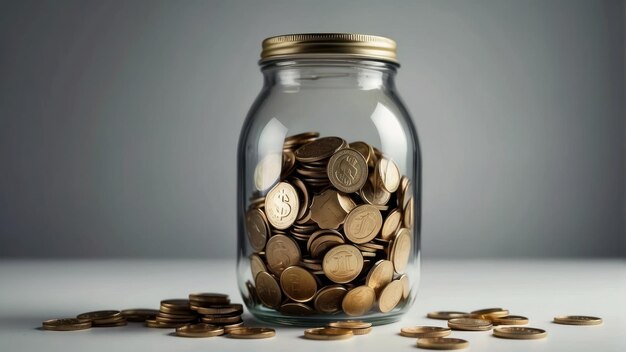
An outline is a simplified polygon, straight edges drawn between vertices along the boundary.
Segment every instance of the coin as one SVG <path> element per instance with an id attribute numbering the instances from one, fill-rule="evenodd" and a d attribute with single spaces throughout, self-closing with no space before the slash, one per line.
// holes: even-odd
<path id="1" fill-rule="evenodd" d="M 387 191 L 381 186 L 381 182 L 376 178 L 369 178 L 364 185 L 360 191 L 360 195 L 363 200 L 369 204 L 376 205 L 383 205 L 387 203 L 391 197 L 391 193 Z"/>
<path id="2" fill-rule="evenodd" d="M 230 316 L 210 315 L 205 315 L 200 319 L 204 323 L 217 325 L 230 324 L 238 324 L 243 322 L 241 316 L 239 315 Z"/>
<path id="3" fill-rule="evenodd" d="M 403 289 L 402 284 L 399 280 L 394 280 L 385 287 L 383 289 L 380 294 L 379 299 L 379 310 L 384 313 L 390 312 L 392 310 L 396 307 L 402 298 Z"/>
<path id="4" fill-rule="evenodd" d="M 218 305 L 213 305 L 209 307 L 202 307 L 196 311 L 201 314 L 216 315 L 221 315 L 223 316 L 228 315 L 232 316 L 233 315 L 241 315 L 243 312 L 243 308 L 242 304 L 234 303 L 236 304 Z"/>
<path id="5" fill-rule="evenodd" d="M 294 153 L 298 161 L 305 162 L 313 162 L 325 159 L 330 157 L 337 151 L 347 145 L 346 141 L 338 137 L 323 137 L 299 147 Z"/>
<path id="6" fill-rule="evenodd" d="M 450 335 L 451 331 L 449 328 L 440 327 L 434 326 L 413 326 L 411 327 L 405 327 L 401 329 L 400 335 L 407 337 L 416 338 L 439 337 L 444 337 Z"/>
<path id="7" fill-rule="evenodd" d="M 306 302 L 311 300 L 315 295 L 317 291 L 317 282 L 315 277 L 307 270 L 297 266 L 290 266 L 283 271 L 280 276 L 280 286 L 287 297 L 296 302 Z"/>
<path id="8" fill-rule="evenodd" d="M 336 283 L 346 283 L 351 281 L 357 277 L 360 274 L 363 267 L 363 258 L 360 251 L 352 245 L 345 244 L 334 247 L 326 253 L 322 262 L 323 270 L 326 276 L 332 281 Z"/>
<path id="9" fill-rule="evenodd" d="M 269 338 L 275 336 L 275 330 L 270 328 L 250 327 L 242 327 L 238 328 L 233 328 L 226 336 L 233 338 L 244 339 L 258 339 Z"/>
<path id="10" fill-rule="evenodd" d="M 239 328 L 244 326 L 243 320 L 242 322 L 231 324 L 221 325 L 221 327 L 225 330 L 223 331 L 227 334 L 234 329 Z"/>
<path id="11" fill-rule="evenodd" d="M 69 318 L 64 318 L 62 319 L 55 319 L 47 320 L 42 322 L 42 329 L 52 331 L 72 331 L 88 329 L 92 327 L 92 321 L 87 319 Z"/>
<path id="12" fill-rule="evenodd" d="M 358 142 L 353 142 L 349 144 L 349 148 L 353 149 L 359 152 L 364 158 L 368 165 L 370 165 L 370 161 L 373 157 L 374 152 L 372 147 L 368 144 L 364 142 L 360 141 L 356 141 Z"/>
<path id="13" fill-rule="evenodd" d="M 457 311 L 436 311 L 434 312 L 429 312 L 427 315 L 428 318 L 442 320 L 447 320 L 455 318 L 467 318 L 469 317 L 469 313 Z"/>
<path id="14" fill-rule="evenodd" d="M 515 339 L 538 339 L 543 338 L 547 336 L 547 332 L 542 329 L 533 328 L 529 327 L 508 327 L 498 327 L 494 329 L 493 334 L 494 336 L 502 338 Z"/>
<path id="15" fill-rule="evenodd" d="M 270 231 L 265 214 L 262 210 L 258 209 L 252 209 L 247 212 L 246 217 L 246 227 L 249 241 L 252 248 L 254 252 L 259 252 L 263 250 L 265 246 L 266 241 L 269 236 Z"/>
<path id="16" fill-rule="evenodd" d="M 385 240 L 392 240 L 399 226 L 402 221 L 402 213 L 397 209 L 393 209 L 387 216 L 385 220 L 380 233 L 380 237 Z"/>
<path id="17" fill-rule="evenodd" d="M 319 194 L 314 196 L 311 206 L 311 219 L 317 223 L 320 228 L 325 229 L 337 229 L 344 221 L 347 215 L 356 205 L 349 197 L 342 195 L 331 189 L 329 189 Z"/>
<path id="18" fill-rule="evenodd" d="M 351 329 L 366 329 L 372 327 L 371 323 L 359 320 L 343 320 L 341 321 L 337 321 L 328 323 L 327 326 L 330 327 L 334 328 Z"/>
<path id="19" fill-rule="evenodd" d="M 270 224 L 277 229 L 285 229 L 291 226 L 295 221 L 297 217 L 299 209 L 299 200 L 295 188 L 287 182 L 279 182 L 267 193 L 265 201 L 265 209 L 267 218 Z"/>
<path id="20" fill-rule="evenodd" d="M 96 311 L 79 314 L 76 319 L 85 320 L 91 320 L 93 327 L 101 324 L 108 324 L 116 322 L 124 319 L 120 312 L 116 310 L 104 310 L 100 311 Z"/>
<path id="21" fill-rule="evenodd" d="M 146 326 L 152 328 L 168 328 L 168 329 L 181 327 L 182 326 L 188 325 L 188 323 L 172 323 L 160 322 L 156 320 L 151 319 L 147 319 L 145 322 Z"/>
<path id="22" fill-rule="evenodd" d="M 558 324 L 571 325 L 597 325 L 602 323 L 602 319 L 598 317 L 591 316 L 571 315 L 569 316 L 560 316 L 554 317 L 553 322 Z"/>
<path id="23" fill-rule="evenodd" d="M 282 301 L 281 289 L 278 283 L 274 277 L 270 274 L 266 272 L 261 272 L 257 274 L 255 279 L 255 283 L 257 294 L 261 302 L 265 305 L 271 308 L 277 308 Z"/>
<path id="24" fill-rule="evenodd" d="M 379 210 L 371 205 L 365 204 L 356 207 L 352 209 L 345 219 L 344 231 L 347 238 L 354 243 L 361 244 L 371 241 L 379 232 L 382 226 L 383 220 Z"/>
<path id="25" fill-rule="evenodd" d="M 135 322 L 145 322 L 146 319 L 154 319 L 159 312 L 158 310 L 153 309 L 139 308 L 134 309 L 126 309 L 121 311 L 121 315 L 128 321 Z"/>
<path id="26" fill-rule="evenodd" d="M 408 201 L 408 202 L 406 207 L 404 211 L 404 215 L 403 220 L 404 226 L 408 228 L 412 228 L 413 227 L 414 219 L 414 202 L 412 198 Z"/>
<path id="27" fill-rule="evenodd" d="M 528 324 L 529 320 L 525 317 L 516 315 L 508 315 L 508 316 L 497 318 L 490 319 L 494 325 L 523 325 Z"/>
<path id="28" fill-rule="evenodd" d="M 417 341 L 417 347 L 420 348 L 426 349 L 447 350 L 451 350 L 467 348 L 469 345 L 468 341 L 463 339 L 442 337 L 436 337 L 434 338 L 419 338 Z"/>
<path id="29" fill-rule="evenodd" d="M 351 329 L 340 329 L 324 327 L 319 328 L 315 328 L 307 329 L 304 332 L 304 337 L 308 339 L 321 340 L 337 340 L 350 338 L 354 335 Z"/>
<path id="30" fill-rule="evenodd" d="M 482 331 L 491 330 L 492 326 L 491 322 L 487 320 L 480 319 L 466 318 L 455 318 L 448 320 L 448 327 L 454 330 L 477 331 Z"/>
<path id="31" fill-rule="evenodd" d="M 342 301 L 347 292 L 346 288 L 340 285 L 331 285 L 323 288 L 317 293 L 313 303 L 316 310 L 321 313 L 330 314 L 335 313 L 341 310 Z"/>
<path id="32" fill-rule="evenodd" d="M 409 297 L 410 293 L 410 283 L 407 275 L 406 274 L 402 274 L 404 275 L 401 275 L 399 279 L 398 279 L 402 284 L 403 291 L 402 296 L 403 299 L 407 299 Z"/>
<path id="33" fill-rule="evenodd" d="M 266 247 L 266 258 L 269 269 L 278 276 L 289 266 L 296 265 L 300 262 L 301 256 L 300 248 L 296 242 L 291 238 L 284 235 L 274 235 L 268 240 Z"/>
<path id="34" fill-rule="evenodd" d="M 405 228 L 401 228 L 398 232 L 392 246 L 391 251 L 390 258 L 394 266 L 395 271 L 398 273 L 403 273 L 408 263 L 409 259 L 412 249 L 412 244 L 410 231 Z"/>
<path id="35" fill-rule="evenodd" d="M 375 170 L 375 175 L 381 182 L 382 187 L 388 192 L 392 193 L 396 191 L 399 186 L 400 182 L 400 173 L 398 168 L 394 161 L 386 158 L 382 158 L 377 162 Z"/>
<path id="36" fill-rule="evenodd" d="M 264 191 L 271 187 L 275 182 L 279 180 L 283 163 L 283 153 L 272 153 L 264 156 L 256 166 L 254 173 L 254 180 L 257 190 Z"/>
<path id="37" fill-rule="evenodd" d="M 315 311 L 304 303 L 286 303 L 280 306 L 279 310 L 282 314 L 294 316 L 306 316 L 310 315 L 315 314 Z"/>
<path id="38" fill-rule="evenodd" d="M 348 291 L 344 298 L 342 302 L 342 308 L 345 314 L 352 316 L 358 316 L 363 315 L 370 310 L 374 303 L 376 298 L 374 290 L 368 286 L 358 286 Z"/>
<path id="39" fill-rule="evenodd" d="M 190 310 L 189 305 L 189 300 L 187 299 L 168 299 L 160 301 L 160 305 L 161 309 L 165 308 L 174 311 L 185 311 Z"/>
<path id="40" fill-rule="evenodd" d="M 183 337 L 192 337 L 196 338 L 203 337 L 210 337 L 222 335 L 224 334 L 224 329 L 217 326 L 204 323 L 197 324 L 192 324 L 176 328 L 176 335 Z"/>
<path id="41" fill-rule="evenodd" d="M 365 183 L 367 181 L 368 173 L 367 163 L 365 159 L 358 151 L 349 148 L 345 148 L 336 152 L 329 160 L 327 170 L 327 175 L 330 181 L 335 188 L 345 193 L 350 193 L 358 191 Z"/>
<path id="42" fill-rule="evenodd" d="M 509 315 L 509 311 L 505 309 L 501 308 L 485 308 L 487 309 L 482 309 L 473 311 L 470 313 L 470 317 L 472 318 L 490 320 L 497 318 L 504 317 L 508 315 Z"/>
<path id="43" fill-rule="evenodd" d="M 380 296 L 380 292 L 392 281 L 394 273 L 394 268 L 392 262 L 388 260 L 380 260 L 376 262 L 370 270 L 366 278 L 365 284 L 370 287 L 373 288 L 377 296 Z"/>
<path id="44" fill-rule="evenodd" d="M 261 257 L 256 254 L 252 254 L 250 257 L 250 267 L 252 275 L 252 277 L 256 277 L 256 276 L 259 272 L 266 271 L 268 270 L 264 262 L 261 258 Z"/>

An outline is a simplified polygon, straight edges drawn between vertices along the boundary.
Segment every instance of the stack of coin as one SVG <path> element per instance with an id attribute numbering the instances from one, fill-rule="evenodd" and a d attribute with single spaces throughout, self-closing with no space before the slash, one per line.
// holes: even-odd
<path id="1" fill-rule="evenodd" d="M 159 311 L 154 320 L 150 319 L 146 320 L 146 326 L 156 328 L 176 328 L 193 323 L 197 322 L 199 317 L 198 313 L 191 308 L 189 299 L 167 299 L 161 301 Z"/>
<path id="2" fill-rule="evenodd" d="M 249 293 L 245 303 L 254 306 L 260 304 L 288 315 L 335 314 L 341 312 L 349 316 L 360 316 L 373 312 L 387 313 L 399 307 L 410 295 L 410 283 L 405 271 L 413 250 L 414 203 L 409 178 L 401 175 L 399 168 L 393 160 L 365 142 L 348 143 L 340 137 L 318 137 L 319 133 L 309 132 L 285 138 L 282 156 L 266 155 L 259 162 L 254 172 L 256 191 L 251 195 L 246 213 L 245 226 L 251 248 L 250 267 L 253 280 L 246 283 Z"/>
<path id="3" fill-rule="evenodd" d="M 243 306 L 240 304 L 226 304 L 222 305 L 214 305 L 198 308 L 197 311 L 201 316 L 201 322 L 223 327 L 227 333 L 231 329 L 243 326 L 243 321 L 241 317 L 243 313 Z"/>
<path id="4" fill-rule="evenodd" d="M 67 318 L 62 319 L 53 319 L 47 320 L 42 323 L 42 329 L 52 331 L 72 331 L 88 329 L 92 327 L 92 321 L 87 319 Z"/>
<path id="5" fill-rule="evenodd" d="M 123 326 L 127 325 L 127 321 L 120 311 L 114 310 L 102 310 L 100 311 L 95 311 L 79 314 L 76 318 L 80 320 L 90 320 L 93 327 L 112 327 Z"/>

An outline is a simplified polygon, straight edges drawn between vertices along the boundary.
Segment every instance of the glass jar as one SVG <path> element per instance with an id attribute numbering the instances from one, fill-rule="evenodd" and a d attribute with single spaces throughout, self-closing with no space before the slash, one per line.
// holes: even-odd
<path id="1" fill-rule="evenodd" d="M 395 42 L 385 37 L 350 34 L 297 34 L 264 39 L 260 63 L 264 79 L 263 89 L 252 106 L 241 131 L 238 153 L 238 285 L 249 311 L 260 320 L 273 323 L 307 326 L 347 319 L 357 319 L 379 324 L 395 322 L 411 307 L 419 280 L 421 175 L 420 153 L 416 130 L 396 91 L 394 80 L 399 65 L 396 60 Z"/>

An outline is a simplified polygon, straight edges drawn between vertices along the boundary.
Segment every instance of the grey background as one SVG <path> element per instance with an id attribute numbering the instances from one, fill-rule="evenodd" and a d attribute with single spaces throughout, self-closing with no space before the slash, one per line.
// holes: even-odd
<path id="1" fill-rule="evenodd" d="M 620 1 L 317 1 L 0 1 L 0 257 L 219 257 L 235 255 L 235 154 L 240 125 L 262 82 L 256 63 L 263 37 L 292 32 L 346 31 L 385 35 L 397 39 L 402 67 L 398 76 L 398 87 L 417 125 L 423 151 L 423 252 L 426 257 L 539 256 L 620 256 L 626 254 L 624 74 L 624 4 Z"/>

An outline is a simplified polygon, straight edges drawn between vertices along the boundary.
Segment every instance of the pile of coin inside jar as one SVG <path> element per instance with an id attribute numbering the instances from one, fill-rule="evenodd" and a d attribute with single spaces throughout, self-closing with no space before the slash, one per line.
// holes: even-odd
<path id="1" fill-rule="evenodd" d="M 397 164 L 371 145 L 364 142 L 348 143 L 340 137 L 319 137 L 319 133 L 309 132 L 287 137 L 284 142 L 282 154 L 269 154 L 263 157 L 255 168 L 254 178 L 256 190 L 249 201 L 245 222 L 246 230 L 253 253 L 249 257 L 253 281 L 246 282 L 253 305 L 258 303 L 287 315 L 302 315 L 344 313 L 349 316 L 360 316 L 372 311 L 386 313 L 391 311 L 408 298 L 410 290 L 409 277 L 404 273 L 412 251 L 414 201 L 411 196 L 411 183 L 408 177 L 401 174 Z"/>

